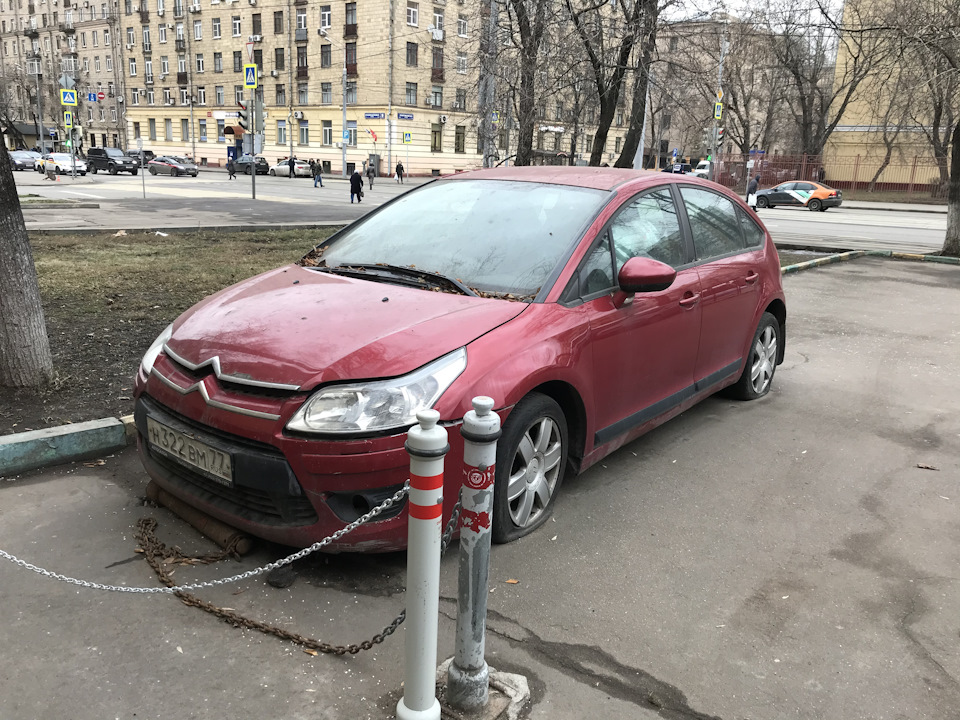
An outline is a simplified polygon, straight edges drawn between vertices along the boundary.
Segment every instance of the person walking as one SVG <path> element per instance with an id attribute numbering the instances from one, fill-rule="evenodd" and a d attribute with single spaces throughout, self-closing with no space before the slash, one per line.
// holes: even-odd
<path id="1" fill-rule="evenodd" d="M 314 187 L 316 188 L 318 184 L 321 188 L 323 187 L 322 174 L 322 161 L 316 161 L 313 172 L 314 172 Z"/>
<path id="2" fill-rule="evenodd" d="M 363 179 L 359 171 L 355 169 L 350 178 L 351 204 L 354 202 L 354 196 L 356 196 L 358 204 L 361 201 L 363 194 L 362 190 L 363 184 Z"/>
<path id="3" fill-rule="evenodd" d="M 226 167 L 228 174 L 228 180 L 236 179 L 236 168 L 235 163 L 233 158 L 228 158 Z"/>
<path id="4" fill-rule="evenodd" d="M 759 175 L 755 175 L 750 181 L 747 188 L 747 198 L 746 198 L 748 206 L 756 211 L 757 205 L 756 198 L 757 200 L 757 192 L 759 188 Z"/>
<path id="5" fill-rule="evenodd" d="M 369 189 L 372 191 L 374 184 L 375 171 L 372 163 L 367 165 L 366 173 L 368 181 Z"/>
<path id="6" fill-rule="evenodd" d="M 296 161 L 294 157 L 291 157 L 288 162 L 289 170 L 289 178 L 295 178 L 295 173 Z"/>
<path id="7" fill-rule="evenodd" d="M 396 174 L 397 182 L 401 184 L 403 183 L 403 179 L 404 167 L 401 161 L 398 161 L 396 168 Z"/>

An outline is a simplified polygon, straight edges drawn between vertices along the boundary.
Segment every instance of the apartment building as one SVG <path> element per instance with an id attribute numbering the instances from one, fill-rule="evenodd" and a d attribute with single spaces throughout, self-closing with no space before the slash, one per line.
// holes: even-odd
<path id="1" fill-rule="evenodd" d="M 62 149 L 67 138 L 63 124 L 63 108 L 60 104 L 59 88 L 72 86 L 77 90 L 80 103 L 74 110 L 78 147 L 103 146 L 124 147 L 126 138 L 120 65 L 121 55 L 117 28 L 118 8 L 114 0 L 0 0 L 0 121 L 8 147 L 39 145 L 37 117 L 42 106 L 42 134 L 44 147 Z M 91 101 L 86 98 L 103 93 L 103 98 Z"/>
<path id="2" fill-rule="evenodd" d="M 319 0 L 153 0 L 125 0 L 120 19 L 128 137 L 159 154 L 186 154 L 206 165 L 222 165 L 242 130 L 238 126 L 238 103 L 251 97 L 244 87 L 243 65 L 255 62 L 259 72 L 257 93 L 266 112 L 262 153 L 271 162 L 290 156 L 321 161 L 328 173 L 342 172 L 342 141 L 347 145 L 347 170 L 371 160 L 385 174 L 401 159 L 408 172 L 430 175 L 478 167 L 477 84 L 478 3 L 462 4 L 456 0 L 360 0 L 353 2 Z"/>

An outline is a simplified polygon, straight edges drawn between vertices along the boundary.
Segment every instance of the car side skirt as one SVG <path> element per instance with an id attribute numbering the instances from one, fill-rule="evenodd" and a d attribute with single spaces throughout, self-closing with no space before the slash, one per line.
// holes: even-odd
<path id="1" fill-rule="evenodd" d="M 594 438 L 594 446 L 598 447 L 606 444 L 612 440 L 650 421 L 667 413 L 692 398 L 696 395 L 738 375 L 743 362 L 742 358 L 734 362 L 657 402 L 596 432 Z"/>

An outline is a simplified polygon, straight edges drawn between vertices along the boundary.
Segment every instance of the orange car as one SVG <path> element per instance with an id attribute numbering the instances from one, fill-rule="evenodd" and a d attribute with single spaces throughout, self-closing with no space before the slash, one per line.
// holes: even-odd
<path id="1" fill-rule="evenodd" d="M 789 181 L 772 188 L 757 191 L 756 208 L 772 208 L 778 205 L 804 206 L 813 211 L 824 211 L 830 207 L 839 207 L 842 202 L 842 192 L 820 183 L 803 181 Z"/>

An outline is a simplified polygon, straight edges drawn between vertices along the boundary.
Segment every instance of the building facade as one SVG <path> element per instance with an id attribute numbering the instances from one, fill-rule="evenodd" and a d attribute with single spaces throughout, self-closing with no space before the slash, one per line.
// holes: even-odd
<path id="1" fill-rule="evenodd" d="M 0 121 L 8 147 L 41 145 L 47 150 L 65 149 L 67 138 L 59 92 L 62 87 L 76 89 L 79 105 L 73 108 L 76 145 L 79 149 L 92 146 L 126 147 L 126 127 L 122 95 L 123 79 L 120 70 L 121 50 L 117 28 L 119 8 L 113 1 L 79 0 L 0 0 Z"/>

